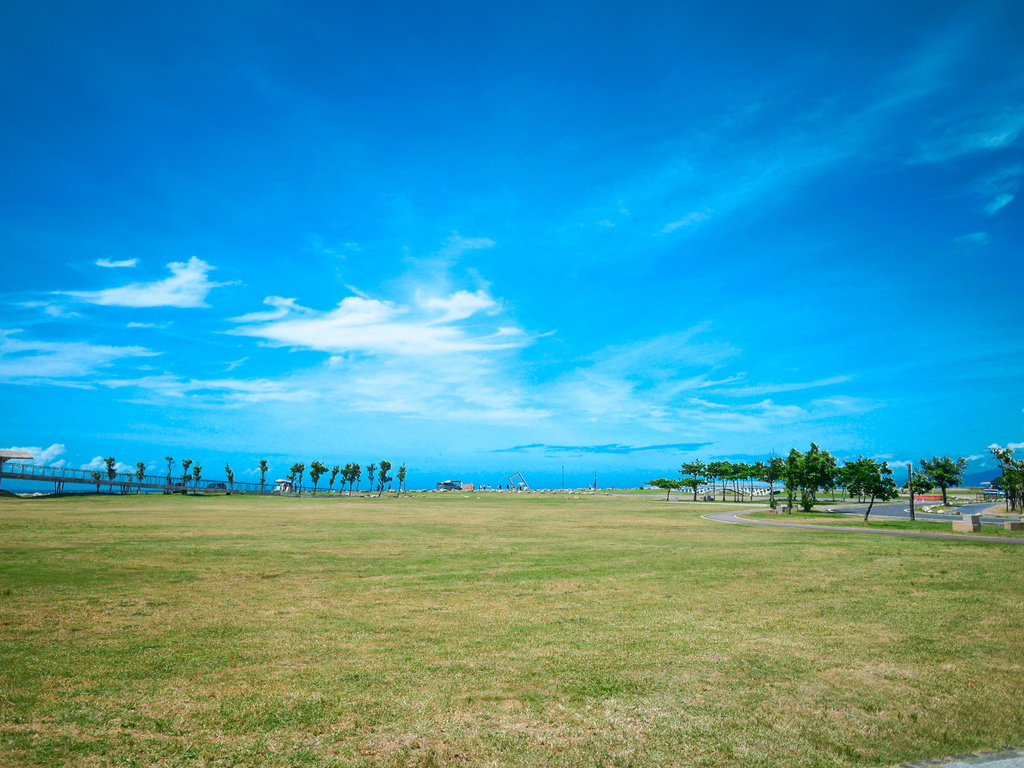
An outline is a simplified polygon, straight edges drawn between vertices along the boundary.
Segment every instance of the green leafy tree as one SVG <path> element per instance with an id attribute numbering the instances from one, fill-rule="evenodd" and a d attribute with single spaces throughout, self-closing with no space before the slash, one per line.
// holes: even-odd
<path id="1" fill-rule="evenodd" d="M 297 467 L 298 489 L 301 496 L 301 491 L 303 479 L 304 474 L 307 466 L 303 463 L 297 463 Z"/>
<path id="2" fill-rule="evenodd" d="M 292 489 L 298 491 L 301 495 L 301 475 L 305 468 L 304 464 L 296 462 L 290 468 L 290 476 L 296 485 L 296 487 Z"/>
<path id="3" fill-rule="evenodd" d="M 260 460 L 258 467 L 260 474 L 260 481 L 261 493 L 264 493 L 266 473 L 270 470 L 268 464 L 266 460 Z"/>
<path id="4" fill-rule="evenodd" d="M 769 485 L 769 502 L 772 509 L 777 509 L 777 500 L 775 494 L 775 483 L 785 479 L 787 460 L 779 456 L 771 455 L 765 465 L 761 479 Z"/>
<path id="5" fill-rule="evenodd" d="M 137 481 L 141 484 L 145 476 L 146 472 L 146 466 L 145 462 L 137 462 L 135 474 Z M 141 492 L 141 487 L 137 488 L 137 492 Z"/>
<path id="6" fill-rule="evenodd" d="M 334 465 L 331 469 L 329 484 L 329 493 L 333 491 L 333 486 L 338 475 L 341 471 L 340 465 Z M 344 483 L 344 475 L 343 477 L 343 485 Z"/>
<path id="7" fill-rule="evenodd" d="M 193 463 L 193 460 L 189 459 L 183 459 L 182 461 L 183 473 L 181 482 L 183 486 L 187 488 L 187 484 L 189 476 L 189 469 Z"/>
<path id="8" fill-rule="evenodd" d="M 171 456 L 165 456 L 164 459 L 167 464 L 167 469 L 166 482 L 169 490 L 170 486 L 171 488 L 172 478 L 173 464 L 174 458 Z"/>
<path id="9" fill-rule="evenodd" d="M 763 481 L 767 466 L 764 461 L 757 461 L 750 466 L 752 479 Z M 753 499 L 753 483 L 752 485 L 752 501 Z"/>
<path id="10" fill-rule="evenodd" d="M 392 466 L 391 462 L 385 460 L 381 460 L 377 478 L 378 482 L 378 498 L 382 495 L 385 484 L 390 483 L 393 478 L 387 474 Z"/>
<path id="11" fill-rule="evenodd" d="M 229 487 L 229 490 L 233 490 L 234 471 L 230 467 L 227 462 L 225 465 L 225 472 Z"/>
<path id="12" fill-rule="evenodd" d="M 375 476 L 375 472 L 377 468 L 377 464 L 371 463 L 367 467 L 367 475 L 370 487 L 368 493 L 372 495 Z"/>
<path id="13" fill-rule="evenodd" d="M 1001 475 L 994 480 L 993 484 L 1002 489 L 1005 495 L 1005 502 L 1011 512 L 1024 508 L 1024 461 L 1013 459 L 1014 448 L 993 446 L 988 450 L 998 462 L 1002 471 Z"/>
<path id="14" fill-rule="evenodd" d="M 804 457 L 802 453 L 793 448 L 785 460 L 783 482 L 787 497 L 787 503 L 788 511 L 791 511 L 794 505 L 796 495 L 800 487 L 802 477 Z"/>
<path id="15" fill-rule="evenodd" d="M 833 492 L 833 500 L 835 500 L 835 489 L 842 489 L 842 498 L 845 498 L 845 494 L 846 490 L 845 485 L 845 475 L 842 467 L 837 465 L 833 469 L 831 483 L 831 488 Z"/>
<path id="16" fill-rule="evenodd" d="M 707 463 L 706 472 L 707 479 L 711 480 L 713 485 L 712 497 L 716 496 L 718 480 L 723 478 L 728 472 L 728 462 L 717 461 Z M 723 481 L 723 502 L 725 499 L 725 490 Z"/>
<path id="17" fill-rule="evenodd" d="M 854 462 L 844 461 L 844 477 L 846 485 L 850 492 L 871 499 L 862 521 L 867 522 L 874 503 L 878 501 L 887 501 L 898 497 L 898 491 L 892 476 L 892 471 L 886 462 L 879 463 L 873 459 L 861 456 Z"/>
<path id="18" fill-rule="evenodd" d="M 820 449 L 817 444 L 812 443 L 809 451 L 803 457 L 801 464 L 798 486 L 801 494 L 801 506 L 805 512 L 810 512 L 816 501 L 816 493 L 819 488 L 827 488 L 831 485 L 834 471 L 836 466 L 836 459 L 827 452 Z"/>
<path id="19" fill-rule="evenodd" d="M 679 488 L 681 483 L 677 480 L 673 480 L 662 478 L 651 480 L 649 480 L 647 484 L 653 487 L 666 490 L 666 501 L 670 500 L 670 492 Z"/>
<path id="20" fill-rule="evenodd" d="M 100 491 L 100 484 L 103 478 L 103 473 L 99 471 L 90 472 L 91 479 L 95 482 L 96 486 L 96 492 L 99 493 Z"/>
<path id="21" fill-rule="evenodd" d="M 905 483 L 903 487 L 908 489 L 912 489 L 915 496 L 925 495 L 935 487 L 931 479 L 922 471 L 913 472 L 907 483 Z"/>
<path id="22" fill-rule="evenodd" d="M 941 488 L 943 505 L 947 506 L 947 488 L 959 486 L 962 482 L 964 473 L 969 461 L 965 458 L 953 459 L 947 456 L 940 457 L 936 456 L 930 461 L 920 460 L 921 470 L 935 486 Z"/>
<path id="23" fill-rule="evenodd" d="M 328 468 L 322 463 L 318 461 L 312 461 L 310 467 L 310 477 L 314 485 L 314 496 L 317 492 L 318 481 L 322 475 L 328 472 Z"/>
<path id="24" fill-rule="evenodd" d="M 737 495 L 739 495 L 742 502 L 744 495 L 741 482 L 749 477 L 750 470 L 748 465 L 742 462 L 729 463 L 728 475 L 728 479 L 733 485 L 734 502 Z"/>
<path id="25" fill-rule="evenodd" d="M 353 463 L 352 468 L 352 476 L 354 479 L 357 491 L 359 490 L 359 486 L 361 481 L 362 471 L 361 466 L 357 463 Z M 350 493 L 351 491 L 351 482 L 350 484 Z"/>
<path id="26" fill-rule="evenodd" d="M 106 474 L 109 482 L 108 493 L 112 493 L 112 484 L 117 475 L 116 464 L 116 459 L 112 456 L 107 458 L 104 460 L 106 467 Z"/>
<path id="27" fill-rule="evenodd" d="M 201 479 L 202 475 L 202 465 L 196 464 L 192 468 L 192 473 L 194 481 L 194 490 L 198 491 L 198 484 Z"/>
<path id="28" fill-rule="evenodd" d="M 690 480 L 686 485 L 693 488 L 694 500 L 696 503 L 697 499 L 698 490 L 702 481 L 706 478 L 707 466 L 700 460 L 695 460 L 691 462 L 686 462 L 681 465 L 680 474 L 685 476 L 689 476 Z"/>
<path id="29" fill-rule="evenodd" d="M 399 492 L 401 493 L 405 484 L 406 479 L 407 475 L 407 468 L 404 462 L 398 469 L 396 474 L 396 478 L 399 483 Z"/>

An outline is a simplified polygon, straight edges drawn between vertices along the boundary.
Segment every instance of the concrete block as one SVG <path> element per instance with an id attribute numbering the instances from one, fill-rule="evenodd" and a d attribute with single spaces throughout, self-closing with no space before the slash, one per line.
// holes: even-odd
<path id="1" fill-rule="evenodd" d="M 1024 521 L 1005 521 L 1004 526 L 1005 530 L 1014 531 L 1020 530 L 1024 530 Z"/>
<path id="2" fill-rule="evenodd" d="M 954 532 L 969 533 L 980 532 L 981 528 L 980 515 L 963 515 L 960 521 L 955 521 L 952 523 Z"/>

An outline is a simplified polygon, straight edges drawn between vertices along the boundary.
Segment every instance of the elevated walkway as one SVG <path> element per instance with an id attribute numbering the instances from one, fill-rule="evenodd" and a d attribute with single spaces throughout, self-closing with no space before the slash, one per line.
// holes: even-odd
<path id="1" fill-rule="evenodd" d="M 53 483 L 55 493 L 63 493 L 65 483 L 88 485 L 102 487 L 122 493 L 145 490 L 170 492 L 189 493 L 225 492 L 247 494 L 272 494 L 276 488 L 271 484 L 262 486 L 258 483 L 236 482 L 229 484 L 223 480 L 205 479 L 184 482 L 179 478 L 145 474 L 141 478 L 133 473 L 118 473 L 111 479 L 104 470 L 99 480 L 92 476 L 92 471 L 62 467 L 40 466 L 6 461 L 0 465 L 0 478 L 18 480 Z"/>

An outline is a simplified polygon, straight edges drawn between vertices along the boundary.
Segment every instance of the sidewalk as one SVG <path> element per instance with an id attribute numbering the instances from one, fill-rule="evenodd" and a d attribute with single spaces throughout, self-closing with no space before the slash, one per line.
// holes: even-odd
<path id="1" fill-rule="evenodd" d="M 976 754 L 969 753 L 946 758 L 902 764 L 901 768 L 920 768 L 938 766 L 942 768 L 970 768 L 980 766 L 988 768 L 1024 768 L 1024 750 L 1008 747 L 998 752 L 983 751 Z"/>

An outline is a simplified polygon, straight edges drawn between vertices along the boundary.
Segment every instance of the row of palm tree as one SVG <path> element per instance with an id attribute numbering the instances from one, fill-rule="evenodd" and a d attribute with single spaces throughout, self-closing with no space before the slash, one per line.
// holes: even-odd
<path id="1" fill-rule="evenodd" d="M 343 466 L 335 465 L 330 468 L 318 460 L 313 460 L 309 468 L 309 476 L 313 483 L 314 496 L 318 491 L 318 485 L 321 477 L 329 474 L 329 492 L 333 492 L 333 487 L 340 474 L 341 478 L 340 488 L 342 492 L 347 483 L 350 496 L 354 485 L 357 492 L 363 475 L 363 469 L 359 463 L 347 463 Z M 382 459 L 379 464 L 370 462 L 365 469 L 370 482 L 370 492 L 373 492 L 375 482 L 378 496 L 382 495 L 385 489 L 390 490 L 392 481 L 397 479 L 399 484 L 399 493 L 403 490 L 407 474 L 407 468 L 404 463 L 398 468 L 395 479 L 389 475 L 393 465 L 390 461 Z M 301 495 L 303 477 L 306 471 L 306 464 L 297 462 L 290 467 L 290 473 L 286 477 Z M 266 469 L 265 462 L 261 462 L 261 490 L 263 485 Z"/>

